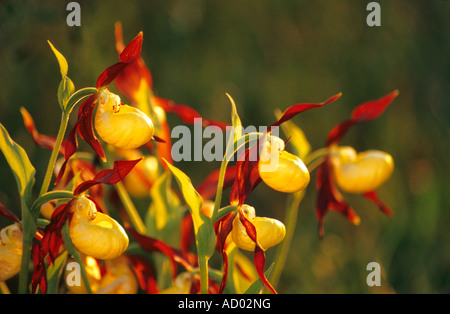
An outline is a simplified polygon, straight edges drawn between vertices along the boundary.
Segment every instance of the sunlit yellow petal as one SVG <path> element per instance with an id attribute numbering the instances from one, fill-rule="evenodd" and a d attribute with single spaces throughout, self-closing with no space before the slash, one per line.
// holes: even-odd
<path id="1" fill-rule="evenodd" d="M 23 232 L 18 224 L 14 224 L 4 228 L 0 232 L 0 281 L 4 281 L 12 277 L 20 272 L 22 255 L 23 239 Z"/>
<path id="2" fill-rule="evenodd" d="M 122 149 L 133 149 L 143 145 L 152 139 L 154 132 L 154 127 L 150 118 L 144 113 L 137 108 L 121 104 L 120 97 L 105 90 L 100 93 L 99 103 L 95 117 L 95 128 L 98 134 L 105 142 Z"/>
<path id="3" fill-rule="evenodd" d="M 243 205 L 242 209 L 246 218 L 255 226 L 257 234 L 257 240 L 262 249 L 265 250 L 280 243 L 284 239 L 286 232 L 284 224 L 276 219 L 264 217 L 259 217 L 255 216 L 255 211 L 253 207 L 247 205 Z M 238 247 L 244 250 L 253 251 L 255 248 L 255 244 L 249 236 L 248 236 L 245 228 L 240 221 L 239 217 L 240 213 L 239 212 L 233 221 L 232 239 Z"/>
<path id="4" fill-rule="evenodd" d="M 300 158 L 284 150 L 284 142 L 282 146 L 279 141 L 275 141 L 275 146 L 271 145 L 269 139 L 268 141 L 267 150 L 262 152 L 258 166 L 259 174 L 263 182 L 275 190 L 287 193 L 292 193 L 300 191 L 306 188 L 310 180 L 310 175 L 308 169 Z"/>
<path id="5" fill-rule="evenodd" d="M 331 159 L 333 166 L 335 179 L 339 188 L 346 192 L 359 194 L 372 191 L 378 188 L 388 180 L 393 172 L 394 166 L 393 158 L 390 154 L 376 150 L 370 150 L 357 154 L 347 147 L 341 148 L 334 148 L 331 154 Z"/>
<path id="6" fill-rule="evenodd" d="M 116 258 L 124 252 L 128 246 L 129 240 L 127 234 L 119 223 L 107 215 L 97 211 L 93 202 L 84 197 L 80 197 L 77 201 L 73 216 L 70 222 L 70 226 L 69 230 L 72 241 L 76 248 L 83 253 L 101 259 L 111 259 Z"/>

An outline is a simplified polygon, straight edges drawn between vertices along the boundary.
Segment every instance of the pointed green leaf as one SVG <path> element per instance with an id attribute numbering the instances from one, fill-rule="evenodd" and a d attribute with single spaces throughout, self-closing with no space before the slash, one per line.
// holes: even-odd
<path id="1" fill-rule="evenodd" d="M 235 133 L 235 140 L 238 138 L 240 138 L 242 134 L 242 124 L 239 115 L 238 115 L 235 103 L 232 97 L 228 94 L 226 94 L 230 100 L 232 107 L 232 113 L 231 117 L 232 125 L 234 129 Z"/>
<path id="2" fill-rule="evenodd" d="M 47 294 L 57 294 L 60 280 L 68 255 L 67 251 L 64 251 L 61 255 L 56 258 L 55 263 L 50 266 L 47 272 Z"/>
<path id="3" fill-rule="evenodd" d="M 30 201 L 32 187 L 34 183 L 35 179 L 35 170 L 30 161 L 24 149 L 13 141 L 4 127 L 0 123 L 0 149 L 3 153 L 16 179 L 20 195 L 28 206 Z"/>
<path id="4" fill-rule="evenodd" d="M 61 75 L 63 80 L 67 75 L 68 71 L 68 64 L 65 58 L 53 45 L 49 40 L 48 43 L 50 46 L 56 57 L 59 64 Z"/>
<path id="5" fill-rule="evenodd" d="M 203 203 L 203 199 L 193 186 L 189 177 L 179 169 L 167 162 L 165 162 L 174 175 L 184 198 L 190 210 L 193 222 L 196 242 L 199 258 L 203 257 L 210 258 L 214 252 L 215 242 L 215 235 L 211 219 L 204 214 L 201 210 Z"/>

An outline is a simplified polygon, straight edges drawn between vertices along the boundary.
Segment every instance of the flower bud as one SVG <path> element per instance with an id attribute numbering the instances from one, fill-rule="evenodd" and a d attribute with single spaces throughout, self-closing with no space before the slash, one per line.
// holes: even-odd
<path id="1" fill-rule="evenodd" d="M 121 103 L 120 97 L 106 90 L 100 92 L 98 108 L 95 117 L 95 128 L 98 134 L 105 142 L 122 149 L 133 149 L 143 145 L 152 139 L 154 132 L 154 127 L 150 118 L 138 109 Z"/>
<path id="2" fill-rule="evenodd" d="M 292 193 L 300 191 L 306 188 L 310 180 L 310 175 L 308 169 L 300 158 L 284 150 L 284 142 L 279 138 L 270 135 L 267 142 L 266 149 L 263 149 L 258 165 L 259 174 L 263 182 L 275 190 L 287 193 Z"/>
<path id="3" fill-rule="evenodd" d="M 22 255 L 23 239 L 23 233 L 21 228 L 18 224 L 14 224 L 4 228 L 0 232 L 0 281 L 4 281 L 12 277 L 20 272 L 21 266 Z"/>
<path id="4" fill-rule="evenodd" d="M 336 147 L 332 148 L 330 154 L 334 172 L 335 179 L 338 186 L 345 192 L 360 194 L 375 190 L 381 186 L 392 174 L 394 166 L 393 158 L 390 154 L 376 150 L 369 150 L 364 152 L 358 153 L 351 147 Z"/>
<path id="5" fill-rule="evenodd" d="M 128 246 L 129 240 L 127 234 L 120 224 L 109 216 L 105 214 L 98 212 L 94 203 L 85 197 L 80 197 L 75 204 L 74 213 L 69 226 L 70 236 L 75 247 L 81 252 L 87 255 L 100 259 L 113 259 L 118 257 L 125 251 Z"/>
<path id="6" fill-rule="evenodd" d="M 280 243 L 284 239 L 286 232 L 285 227 L 283 223 L 275 219 L 264 217 L 256 217 L 254 208 L 247 205 L 242 205 L 242 211 L 247 219 L 253 224 L 256 230 L 257 240 L 262 249 L 265 250 Z M 255 247 L 255 243 L 253 241 L 248 235 L 245 227 L 241 222 L 239 217 L 240 215 L 240 211 L 233 220 L 232 238 L 236 245 L 243 250 L 254 251 Z"/>

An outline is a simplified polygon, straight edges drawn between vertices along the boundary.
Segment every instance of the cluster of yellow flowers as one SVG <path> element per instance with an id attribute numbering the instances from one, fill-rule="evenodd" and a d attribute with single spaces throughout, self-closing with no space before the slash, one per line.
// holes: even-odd
<path id="1" fill-rule="evenodd" d="M 46 267 L 55 267 L 55 259 L 64 255 L 67 262 L 80 262 L 86 278 L 78 285 L 67 285 L 69 293 L 135 293 L 141 290 L 164 293 L 221 292 L 225 289 L 228 266 L 224 267 L 221 284 L 211 283 L 200 261 L 206 261 L 212 256 L 209 248 L 215 246 L 224 257 L 224 263 L 228 262 L 227 254 L 232 254 L 236 265 L 241 265 L 245 272 L 237 266 L 232 274 L 235 291 L 244 292 L 258 277 L 274 292 L 264 275 L 265 251 L 283 241 L 288 233 L 284 223 L 276 219 L 257 216 L 255 209 L 244 201 L 259 179 L 272 189 L 284 193 L 294 194 L 305 191 L 311 180 L 310 162 L 305 162 L 305 156 L 298 156 L 287 151 L 285 141 L 269 132 L 263 138 L 264 143 L 256 164 L 239 163 L 227 181 L 233 188 L 230 206 L 220 208 L 220 199 L 226 175 L 225 166 L 216 179 L 208 182 L 218 189 L 215 193 L 199 193 L 192 188 L 188 177 L 176 176 L 190 211 L 186 211 L 177 195 L 164 179 L 171 168 L 169 131 L 165 115 L 167 111 L 177 113 L 185 121 L 191 121 L 199 115 L 191 108 L 153 96 L 151 76 L 140 57 L 142 32 L 126 47 L 121 42 L 121 29 L 115 29 L 120 62 L 108 68 L 99 76 L 96 88 L 74 92 L 67 75 L 67 63 L 60 53 L 51 45 L 60 64 L 63 81 L 58 94 L 67 124 L 69 114 L 75 104 L 83 98 L 90 96 L 80 107 L 78 119 L 63 146 L 61 134 L 55 139 L 39 134 L 25 109 L 21 110 L 26 126 L 37 143 L 54 151 L 39 198 L 31 207 L 31 218 L 39 228 L 29 231 L 19 219 L 0 231 L 0 283 L 20 273 L 26 277 L 29 253 L 31 250 L 34 267 L 32 282 L 32 292 L 38 287 L 46 293 L 47 281 Z M 366 105 L 360 107 L 327 145 L 319 159 L 320 170 L 318 174 L 319 204 L 316 208 L 320 221 L 329 208 L 345 214 L 357 225 L 358 221 L 335 188 L 335 184 L 341 191 L 369 196 L 381 204 L 371 193 L 388 180 L 394 169 L 393 158 L 387 153 L 375 150 L 358 153 L 353 147 L 337 145 L 339 140 L 351 124 L 372 119 L 379 115 L 396 94 L 387 100 L 371 103 L 376 110 Z M 152 271 L 137 275 L 135 270 L 147 270 L 149 261 L 134 260 L 128 252 L 130 241 L 130 231 L 141 249 L 163 253 L 176 265 L 182 265 L 186 270 L 180 273 L 173 272 L 171 284 L 164 284 L 160 290 L 154 282 Z M 97 171 L 99 159 L 76 156 L 78 132 L 105 163 L 99 167 L 106 168 L 107 159 L 94 131 L 107 144 L 109 154 L 123 160 L 114 162 L 114 168 Z M 109 213 L 99 184 L 116 185 L 118 194 L 125 211 L 114 218 Z M 181 226 L 181 252 L 156 237 L 172 218 Z M 150 197 L 157 206 L 177 207 L 174 213 L 162 212 L 160 208 L 149 209 L 149 218 L 143 223 L 130 198 Z M 321 104 L 301 104 L 290 107 L 276 124 L 281 124 L 306 109 L 323 106 L 326 102 Z M 235 247 L 255 253 L 256 273 L 248 267 L 249 262 L 239 253 L 231 253 Z M 121 98 L 107 89 L 108 84 L 117 79 L 118 88 L 134 103 L 130 105 L 123 104 Z M 2 137 L 0 142 L 3 153 L 16 144 Z M 55 188 L 47 193 L 48 186 L 53 170 L 56 177 Z M 198 256 L 188 250 L 194 237 Z M 39 225 L 34 211 L 36 207 L 43 218 Z M 65 156 L 63 160 L 55 165 L 58 152 Z M 150 154 L 140 149 L 145 146 L 151 150 Z M 148 226 L 156 229 L 154 233 L 147 232 Z M 65 225 L 70 239 L 64 238 Z M 16 167 L 12 158 L 9 154 L 8 161 Z M 216 203 L 210 200 L 211 195 L 216 197 Z M 211 125 L 217 122 L 204 120 Z M 153 280 L 143 280 L 146 275 Z M 72 101 L 73 94 L 79 97 Z M 157 181 L 157 190 L 152 189 Z M 200 241 L 209 241 L 208 246 Z"/>

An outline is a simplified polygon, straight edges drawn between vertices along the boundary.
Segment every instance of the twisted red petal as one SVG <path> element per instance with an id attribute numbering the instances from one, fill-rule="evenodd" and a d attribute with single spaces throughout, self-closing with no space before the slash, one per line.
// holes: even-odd
<path id="1" fill-rule="evenodd" d="M 257 232 L 255 227 L 245 216 L 241 208 L 239 217 L 240 221 L 246 230 L 247 234 L 250 238 L 255 244 L 254 257 L 254 261 L 255 267 L 260 279 L 263 283 L 272 293 L 277 294 L 276 290 L 274 288 L 270 283 L 266 277 L 264 272 L 264 268 L 266 259 L 264 250 L 262 249 L 257 240 Z"/>
<path id="2" fill-rule="evenodd" d="M 74 195 L 77 195 L 87 190 L 93 186 L 99 184 L 108 184 L 112 185 L 117 183 L 121 181 L 134 167 L 142 158 L 135 160 L 129 160 L 115 161 L 113 169 L 108 169 L 100 171 L 92 180 L 85 181 L 80 184 L 76 187 L 74 191 Z"/>

